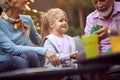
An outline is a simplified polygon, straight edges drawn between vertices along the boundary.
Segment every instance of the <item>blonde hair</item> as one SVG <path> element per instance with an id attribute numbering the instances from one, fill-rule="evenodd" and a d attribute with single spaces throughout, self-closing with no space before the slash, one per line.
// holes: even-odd
<path id="1" fill-rule="evenodd" d="M 43 38 L 47 36 L 50 32 L 50 25 L 48 24 L 53 23 L 54 23 L 54 22 L 62 12 L 66 17 L 68 22 L 68 18 L 66 12 L 59 8 L 51 8 L 53 9 L 49 9 L 44 15 L 42 19 L 42 21 L 41 25 L 42 23 L 41 28 L 41 34 Z"/>

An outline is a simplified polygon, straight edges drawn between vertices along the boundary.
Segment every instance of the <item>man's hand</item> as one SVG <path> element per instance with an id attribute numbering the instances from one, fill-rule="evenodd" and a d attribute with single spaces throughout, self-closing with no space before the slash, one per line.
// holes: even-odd
<path id="1" fill-rule="evenodd" d="M 108 29 L 109 31 L 109 28 L 104 26 L 99 25 L 99 27 L 100 29 L 94 32 L 94 33 L 98 35 L 100 41 L 105 38 L 109 36 Z"/>
<path id="2" fill-rule="evenodd" d="M 57 56 L 53 53 L 47 50 L 45 56 L 49 59 L 53 66 L 58 66 L 62 63 L 61 62 Z"/>
<path id="3" fill-rule="evenodd" d="M 99 26 L 100 29 L 94 32 L 94 33 L 98 35 L 99 39 L 99 41 L 100 41 L 105 38 L 110 36 L 113 35 L 113 36 L 118 35 L 120 34 L 120 31 L 118 30 L 114 30 L 104 26 L 100 25 Z"/>

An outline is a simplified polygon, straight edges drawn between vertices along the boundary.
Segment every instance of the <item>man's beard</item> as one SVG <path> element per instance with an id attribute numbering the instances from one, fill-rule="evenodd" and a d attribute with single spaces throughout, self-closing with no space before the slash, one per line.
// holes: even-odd
<path id="1" fill-rule="evenodd" d="M 103 12 L 104 11 L 98 11 L 100 16 L 106 17 L 112 12 L 113 6 L 111 5 L 107 10 Z"/>

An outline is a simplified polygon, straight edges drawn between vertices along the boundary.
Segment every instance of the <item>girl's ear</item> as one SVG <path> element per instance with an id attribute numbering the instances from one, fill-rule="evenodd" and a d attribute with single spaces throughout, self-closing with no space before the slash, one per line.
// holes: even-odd
<path id="1" fill-rule="evenodd" d="M 55 28 L 54 27 L 54 23 L 52 22 L 50 23 L 49 24 L 51 29 Z"/>

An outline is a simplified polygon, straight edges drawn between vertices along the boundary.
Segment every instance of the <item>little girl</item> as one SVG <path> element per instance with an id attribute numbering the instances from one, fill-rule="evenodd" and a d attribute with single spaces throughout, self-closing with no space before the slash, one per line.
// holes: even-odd
<path id="1" fill-rule="evenodd" d="M 55 53 L 59 58 L 61 61 L 62 65 L 54 67 L 54 65 L 53 67 L 51 63 L 46 57 L 45 64 L 45 68 L 57 68 L 68 67 L 72 67 L 77 68 L 77 64 L 74 63 L 78 52 L 76 49 L 75 43 L 73 38 L 65 34 L 68 29 L 68 21 L 67 14 L 62 10 L 58 8 L 54 8 L 47 11 L 42 20 L 42 28 L 41 32 L 43 39 L 42 43 L 43 47 L 44 47 Z"/>
<path id="2" fill-rule="evenodd" d="M 45 68 L 61 68 L 61 69 L 65 67 L 76 68 L 77 68 L 77 64 L 73 63 L 77 60 L 76 59 L 78 52 L 76 49 L 76 47 L 74 39 L 68 35 L 65 34 L 68 29 L 68 18 L 66 13 L 62 10 L 58 8 L 54 8 L 47 11 L 42 20 L 42 24 L 41 33 L 43 38 L 42 42 L 42 46 L 45 48 L 46 48 L 57 55 L 57 56 L 61 61 L 62 64 L 59 66 L 52 66 L 51 62 L 46 58 L 45 61 Z M 67 77 L 67 76 L 63 79 L 61 80 L 66 80 L 70 78 L 72 78 L 69 80 L 80 80 L 80 77 L 78 75 L 74 75 L 74 76 Z"/>

